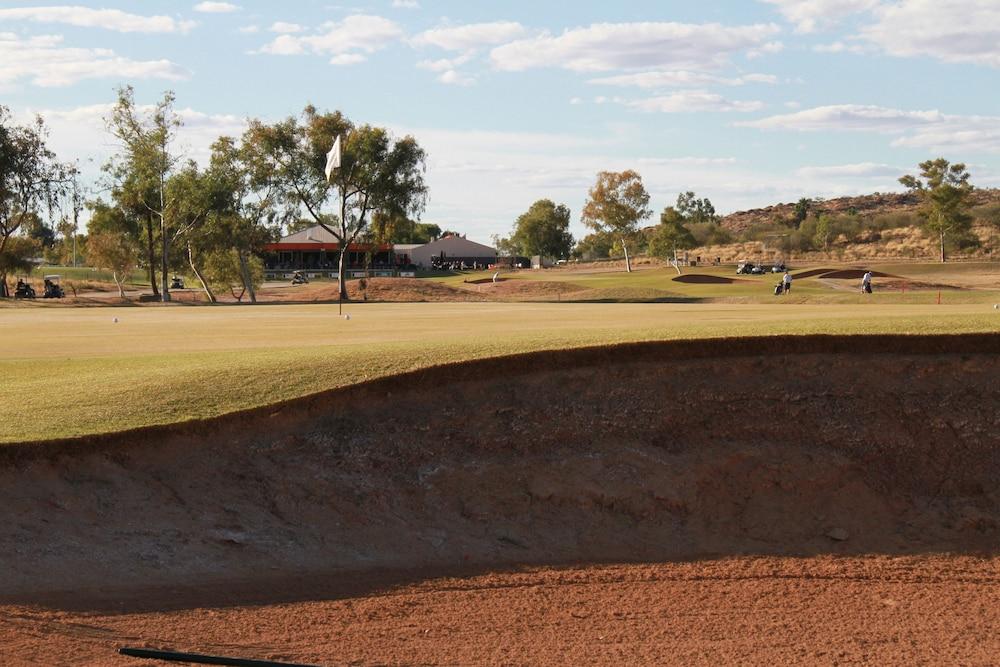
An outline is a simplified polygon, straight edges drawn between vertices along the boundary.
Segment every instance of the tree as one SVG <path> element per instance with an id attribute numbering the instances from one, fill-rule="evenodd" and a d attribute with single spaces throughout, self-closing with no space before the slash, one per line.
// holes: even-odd
<path id="1" fill-rule="evenodd" d="M 264 267 L 259 257 L 241 258 L 239 250 L 235 248 L 217 250 L 209 255 L 205 261 L 206 273 L 211 283 L 225 286 L 236 300 L 241 302 L 245 295 L 254 293 L 255 288 L 259 287 L 264 277 Z"/>
<path id="2" fill-rule="evenodd" d="M 573 239 L 569 232 L 570 210 L 564 204 L 557 205 L 547 198 L 535 202 L 515 223 L 510 241 L 520 254 L 527 256 L 539 255 L 554 258 L 566 258 L 572 249 Z"/>
<path id="3" fill-rule="evenodd" d="M 829 249 L 829 242 L 833 231 L 833 227 L 829 216 L 824 213 L 819 215 L 816 220 L 815 231 L 813 237 L 814 242 L 825 250 Z"/>
<path id="4" fill-rule="evenodd" d="M 282 197 L 281 185 L 264 154 L 254 143 L 249 130 L 239 143 L 229 137 L 222 137 L 214 143 L 208 173 L 215 189 L 216 209 L 210 221 L 210 228 L 214 234 L 218 245 L 233 250 L 244 292 L 248 294 L 251 302 L 256 304 L 256 287 L 260 284 L 252 265 L 264 245 L 277 237 L 282 226 L 297 218 L 300 209 L 294 200 Z"/>
<path id="5" fill-rule="evenodd" d="M 794 208 L 793 221 L 795 227 L 798 228 L 802 223 L 808 217 L 809 213 L 813 206 L 814 202 L 812 199 L 803 197 L 796 204 Z"/>
<path id="6" fill-rule="evenodd" d="M 655 227 L 650 238 L 648 253 L 666 261 L 676 258 L 676 251 L 695 247 L 696 242 L 692 234 L 684 225 L 684 217 L 676 208 L 668 207 L 661 213 L 660 224 Z"/>
<path id="7" fill-rule="evenodd" d="M 929 231 L 938 235 L 940 246 L 940 262 L 946 262 L 945 247 L 946 239 L 969 232 L 973 219 L 969 212 L 968 198 L 974 188 L 969 182 L 970 175 L 964 163 L 950 164 L 944 157 L 919 163 L 921 171 L 919 178 L 911 175 L 902 176 L 898 181 L 910 190 L 917 193 L 923 202 L 922 216 Z"/>
<path id="8" fill-rule="evenodd" d="M 47 133 L 40 117 L 30 126 L 15 125 L 7 108 L 0 105 L 0 258 L 0 297 L 8 297 L 7 272 L 25 267 L 23 262 L 32 256 L 25 253 L 38 251 L 34 243 L 16 242 L 12 240 L 25 223 L 37 220 L 38 209 L 44 206 L 51 212 L 58 198 L 65 190 L 74 172 L 73 166 L 58 163 L 54 154 L 46 145 Z"/>
<path id="9" fill-rule="evenodd" d="M 110 270 L 119 292 L 120 299 L 126 298 L 124 287 L 125 283 L 136 265 L 137 258 L 140 250 L 136 239 L 123 230 L 106 229 L 101 231 L 93 232 L 88 237 L 86 253 L 88 263 L 92 266 Z"/>
<path id="10" fill-rule="evenodd" d="M 599 172 L 595 186 L 589 190 L 589 198 L 582 211 L 581 220 L 589 228 L 599 233 L 612 234 L 621 245 L 625 256 L 627 272 L 631 272 L 631 265 L 628 253 L 628 244 L 634 241 L 637 234 L 639 222 L 648 218 L 653 214 L 648 208 L 650 198 L 643 185 L 639 174 L 631 170 L 621 172 Z"/>
<path id="11" fill-rule="evenodd" d="M 313 106 L 307 106 L 300 119 L 292 117 L 271 126 L 251 120 L 248 136 L 260 150 L 261 157 L 283 191 L 283 197 L 297 202 L 312 219 L 335 237 L 341 249 L 338 265 L 340 299 L 347 299 L 346 278 L 347 248 L 368 233 L 371 213 L 378 212 L 386 215 L 419 217 L 426 203 L 427 190 L 423 177 L 426 167 L 426 154 L 412 136 L 395 140 L 386 129 L 368 125 L 356 126 L 339 112 L 320 114 Z M 328 179 L 325 173 L 327 155 L 338 136 L 341 140 L 342 154 L 339 166 Z"/>
<path id="12" fill-rule="evenodd" d="M 693 191 L 689 191 L 684 193 L 679 194 L 676 203 L 676 210 L 686 222 L 693 224 L 710 223 L 718 223 L 718 218 L 715 209 L 711 202 L 708 198 L 698 199 Z"/>
<path id="13" fill-rule="evenodd" d="M 153 230 L 155 222 L 159 231 L 160 297 L 165 302 L 170 300 L 168 276 L 170 267 L 170 251 L 182 232 L 175 227 L 174 204 L 167 192 L 167 183 L 181 160 L 173 151 L 173 144 L 181 121 L 173 110 L 174 94 L 168 90 L 150 113 L 145 112 L 136 105 L 132 86 L 118 89 L 118 100 L 107 120 L 109 130 L 122 144 L 122 150 L 115 160 L 107 165 L 106 170 L 117 181 L 114 195 L 125 207 L 144 213 L 147 219 L 148 262 L 150 269 L 150 280 L 156 294 L 156 285 Z"/>

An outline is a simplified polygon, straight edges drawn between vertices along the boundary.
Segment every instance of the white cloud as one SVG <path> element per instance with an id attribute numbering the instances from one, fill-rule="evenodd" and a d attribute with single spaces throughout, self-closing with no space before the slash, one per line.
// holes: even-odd
<path id="1" fill-rule="evenodd" d="M 729 100 L 717 94 L 699 90 L 678 92 L 639 100 L 631 100 L 624 103 L 628 106 L 646 112 L 674 113 L 695 112 L 752 112 L 763 108 L 763 103 L 758 101 L 737 101 Z"/>
<path id="2" fill-rule="evenodd" d="M 186 79 L 190 75 L 182 68 L 169 60 L 138 61 L 120 56 L 110 49 L 94 48 L 72 48 L 62 46 L 62 36 L 45 35 L 26 38 L 10 33 L 0 33 L 0 86 L 9 86 L 26 79 L 33 85 L 44 87 L 58 87 L 70 85 L 82 80 L 100 78 L 131 79 L 142 79 L 153 78 L 171 80 Z"/>
<path id="3" fill-rule="evenodd" d="M 432 60 L 425 60 L 417 63 L 418 68 L 436 72 L 443 72 L 455 69 L 469 61 L 472 57 L 473 53 L 467 53 L 458 57 Z"/>
<path id="4" fill-rule="evenodd" d="M 828 166 L 810 166 L 797 169 L 796 173 L 801 176 L 809 178 L 824 179 L 833 178 L 837 179 L 876 178 L 898 178 L 906 173 L 905 169 L 889 165 L 869 162 Z"/>
<path id="5" fill-rule="evenodd" d="M 432 45 L 446 50 L 465 51 L 488 45 L 499 44 L 523 37 L 527 32 L 526 28 L 517 22 L 491 22 L 434 28 L 420 33 L 412 40 L 414 45 L 419 46 Z"/>
<path id="6" fill-rule="evenodd" d="M 758 120 L 734 123 L 739 126 L 773 130 L 808 131 L 851 131 L 874 132 L 898 135 L 890 144 L 895 147 L 925 149 L 936 152 L 962 153 L 973 152 L 1000 153 L 1000 116 L 975 116 L 946 115 L 937 110 L 909 111 L 873 106 L 849 105 L 835 105 L 808 109 L 794 113 L 774 116 Z"/>
<path id="7" fill-rule="evenodd" d="M 301 32 L 305 29 L 301 25 L 293 23 L 280 21 L 272 24 L 269 29 L 272 32 L 284 34 L 292 34 Z"/>
<path id="8" fill-rule="evenodd" d="M 333 64 L 347 64 L 360 61 L 361 54 L 371 54 L 386 47 L 392 42 L 402 37 L 403 32 L 397 24 L 389 20 L 378 16 L 364 15 L 351 15 L 338 22 L 330 22 L 323 24 L 321 32 L 309 35 L 282 34 L 261 48 L 258 53 L 277 55 L 295 55 L 304 54 L 331 55 Z M 344 58 L 345 54 L 351 54 L 353 58 Z"/>
<path id="9" fill-rule="evenodd" d="M 411 9 L 419 9 L 421 4 L 416 0 L 392 0 L 392 8 Z"/>
<path id="10" fill-rule="evenodd" d="M 865 47 L 859 44 L 848 44 L 838 40 L 834 42 L 826 44 L 820 44 L 813 46 L 813 51 L 820 53 L 841 53 L 846 52 L 856 54 L 861 54 L 865 52 Z"/>
<path id="11" fill-rule="evenodd" d="M 880 0 L 760 0 L 765 3 L 777 6 L 778 10 L 789 22 L 794 23 L 798 32 L 809 33 L 821 28 L 825 28 L 850 15 L 871 10 L 878 5 Z"/>
<path id="12" fill-rule="evenodd" d="M 90 28 L 102 28 L 125 33 L 139 32 L 144 33 L 167 33 L 186 32 L 197 24 L 191 21 L 178 21 L 168 16 L 143 16 L 112 9 L 94 9 L 77 6 L 47 6 L 0 9 L 0 23 L 7 21 L 28 21 L 40 23 L 57 23 Z"/>
<path id="13" fill-rule="evenodd" d="M 199 3 L 194 6 L 194 11 L 205 13 L 230 13 L 238 11 L 242 8 L 229 2 L 209 1 L 205 1 Z"/>
<path id="14" fill-rule="evenodd" d="M 239 28 L 238 31 L 243 34 L 255 34 L 260 31 L 260 27 L 256 25 L 248 25 Z"/>
<path id="15" fill-rule="evenodd" d="M 346 53 L 332 56 L 329 62 L 331 65 L 344 66 L 362 63 L 368 59 L 364 55 L 355 53 Z"/>
<path id="16" fill-rule="evenodd" d="M 568 29 L 558 36 L 548 33 L 502 45 L 491 51 L 491 58 L 496 69 L 518 71 L 542 67 L 558 67 L 575 71 L 596 72 L 620 69 L 652 68 L 685 70 L 711 68 L 724 65 L 732 54 L 761 47 L 781 29 L 771 23 L 734 27 L 712 24 L 646 23 L 594 24 L 585 28 Z"/>
<path id="17" fill-rule="evenodd" d="M 890 132 L 899 132 L 921 125 L 938 123 L 944 120 L 944 115 L 937 111 L 907 111 L 876 106 L 844 104 L 817 107 L 793 113 L 773 116 L 758 120 L 735 123 L 740 126 L 774 130 L 814 131 L 833 130 L 844 130 Z"/>
<path id="18" fill-rule="evenodd" d="M 455 70 L 448 70 L 441 73 L 438 79 L 441 83 L 452 85 L 467 86 L 473 85 L 477 82 L 475 78 L 461 73 Z"/>
<path id="19" fill-rule="evenodd" d="M 900 0 L 880 7 L 875 12 L 876 22 L 862 29 L 861 37 L 876 45 L 890 55 L 904 57 L 930 56 L 949 63 L 966 63 L 1000 67 L 1000 4 L 995 0 Z"/>
<path id="20" fill-rule="evenodd" d="M 650 89 L 687 86 L 700 87 L 711 85 L 739 86 L 748 83 L 758 83 L 775 84 L 779 81 L 776 76 L 763 74 L 751 74 L 735 77 L 725 77 L 710 73 L 685 70 L 663 70 L 642 72 L 592 79 L 587 82 L 593 84 Z"/>

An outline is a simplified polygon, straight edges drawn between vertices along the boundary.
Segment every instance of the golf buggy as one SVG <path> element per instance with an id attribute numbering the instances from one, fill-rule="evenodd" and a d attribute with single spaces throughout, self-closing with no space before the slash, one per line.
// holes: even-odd
<path id="1" fill-rule="evenodd" d="M 176 275 L 172 277 L 170 287 L 171 290 L 181 289 L 185 288 L 184 282 L 182 277 Z"/>
<path id="2" fill-rule="evenodd" d="M 61 286 L 61 275 L 48 275 L 43 277 L 44 292 L 42 297 L 47 299 L 54 298 L 64 298 L 65 294 L 63 289 Z"/>
<path id="3" fill-rule="evenodd" d="M 14 299 L 32 299 L 36 298 L 36 293 L 32 286 L 23 278 L 18 278 L 15 288 L 14 295 Z"/>
<path id="4" fill-rule="evenodd" d="M 742 262 L 738 265 L 736 273 L 739 275 L 757 275 L 764 274 L 765 272 L 764 268 L 751 262 Z"/>
<path id="5" fill-rule="evenodd" d="M 292 276 L 291 283 L 293 285 L 300 285 L 309 283 L 309 280 L 305 273 L 298 271 L 294 271 Z"/>

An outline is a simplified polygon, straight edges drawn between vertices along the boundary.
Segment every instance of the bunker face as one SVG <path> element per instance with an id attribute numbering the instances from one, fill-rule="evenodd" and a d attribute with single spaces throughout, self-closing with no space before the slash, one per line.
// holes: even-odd
<path id="1" fill-rule="evenodd" d="M 126 601 L 132 611 L 159 608 L 149 590 L 166 590 L 186 608 L 230 604 L 237 599 L 276 603 L 358 594 L 343 591 L 344 581 L 372 581 L 370 588 L 470 569 L 619 562 L 669 563 L 739 557 L 747 565 L 721 570 L 727 578 L 774 557 L 808 556 L 827 569 L 830 557 L 869 554 L 904 556 L 945 582 L 961 579 L 940 553 L 984 556 L 986 571 L 996 575 L 1000 465 L 1000 363 L 995 336 L 942 339 L 808 339 L 637 345 L 611 350 L 546 353 L 433 369 L 214 423 L 38 448 L 9 448 L 0 475 L 0 501 L 14 520 L 0 526 L 0 553 L 5 554 L 0 594 L 8 604 L 97 609 Z M 344 657 L 315 648 L 294 654 L 298 659 Z M 642 613 L 642 597 L 622 600 L 623 613 Z M 387 570 L 406 570 L 403 579 L 378 579 Z M 966 593 L 979 605 L 989 588 Z"/>

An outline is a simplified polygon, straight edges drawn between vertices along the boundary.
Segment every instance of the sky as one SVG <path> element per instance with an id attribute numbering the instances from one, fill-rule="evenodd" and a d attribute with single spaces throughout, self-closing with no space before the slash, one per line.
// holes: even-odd
<path id="1" fill-rule="evenodd" d="M 599 171 L 633 169 L 641 174 L 657 211 L 674 203 L 679 192 L 694 190 L 724 213 L 794 200 L 902 190 L 896 180 L 923 160 L 939 156 L 968 164 L 975 185 L 1000 187 L 1000 0 L 656 0 L 621 2 L 361 0 L 343 6 L 320 0 L 168 2 L 164 0 L 79 2 L 69 5 L 0 0 L 0 101 L 23 122 L 40 113 L 50 129 L 50 144 L 63 160 L 76 160 L 96 189 L 100 166 L 117 148 L 103 123 L 119 85 L 133 85 L 139 104 L 153 104 L 171 89 L 185 125 L 177 148 L 195 160 L 204 160 L 210 143 L 221 134 L 239 136 L 248 117 L 272 121 L 300 113 L 306 104 L 345 113 L 352 121 L 389 127 L 397 137 L 412 134 L 428 152 L 429 203 L 422 219 L 486 242 L 495 234 L 504 235 L 533 202 L 544 197 L 571 207 L 575 237 L 586 234 L 578 216 Z"/>

